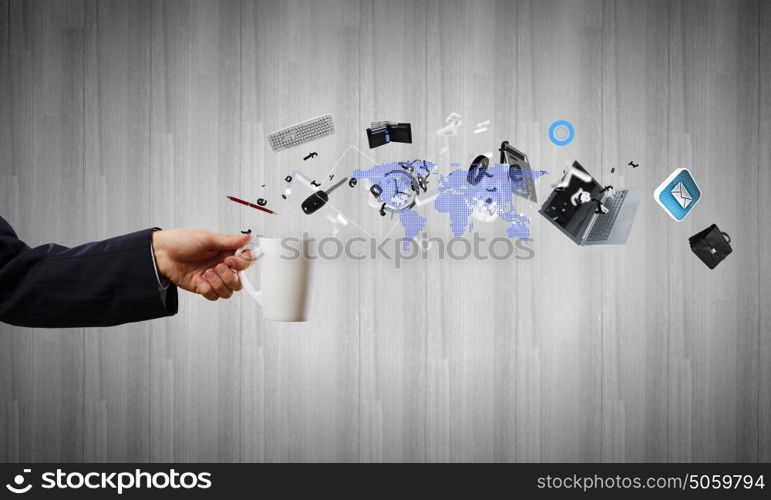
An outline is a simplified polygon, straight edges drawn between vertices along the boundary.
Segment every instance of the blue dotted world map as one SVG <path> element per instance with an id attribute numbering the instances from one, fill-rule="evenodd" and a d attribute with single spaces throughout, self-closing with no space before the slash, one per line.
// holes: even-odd
<path id="1" fill-rule="evenodd" d="M 474 230 L 475 215 L 482 220 L 494 220 L 499 218 L 507 223 L 507 234 L 509 238 L 528 238 L 530 218 L 517 211 L 514 193 L 525 187 L 524 171 L 516 181 L 509 178 L 509 165 L 496 163 L 487 169 L 476 186 L 467 181 L 468 171 L 457 164 L 451 165 L 457 168 L 448 175 L 441 175 L 436 179 L 429 178 L 429 181 L 438 182 L 439 186 L 434 205 L 435 211 L 449 215 L 451 229 L 454 237 L 459 237 Z M 393 193 L 387 192 L 390 184 L 386 182 L 386 174 L 401 166 L 397 163 L 379 164 L 369 169 L 355 169 L 351 175 L 357 179 L 367 179 L 373 184 L 385 187 L 381 198 L 387 200 Z M 425 227 L 426 219 L 413 208 L 398 211 L 399 221 L 406 239 L 415 239 Z M 535 170 L 530 173 L 533 182 L 548 172 Z M 434 171 L 436 165 L 426 162 L 428 172 Z M 404 247 L 409 247 L 409 242 L 405 241 Z"/>

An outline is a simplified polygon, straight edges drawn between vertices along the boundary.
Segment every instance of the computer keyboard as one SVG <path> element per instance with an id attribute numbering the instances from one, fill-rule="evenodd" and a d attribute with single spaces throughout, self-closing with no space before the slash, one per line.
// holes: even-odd
<path id="1" fill-rule="evenodd" d="M 602 241 L 607 240 L 610 235 L 613 226 L 628 191 L 622 190 L 614 193 L 613 197 L 603 202 L 603 205 L 608 209 L 608 213 L 598 215 L 595 220 L 585 241 Z"/>
<path id="2" fill-rule="evenodd" d="M 279 151 L 297 146 L 317 139 L 323 137 L 334 134 L 335 128 L 330 114 L 326 114 L 271 133 L 267 137 L 273 151 Z"/>

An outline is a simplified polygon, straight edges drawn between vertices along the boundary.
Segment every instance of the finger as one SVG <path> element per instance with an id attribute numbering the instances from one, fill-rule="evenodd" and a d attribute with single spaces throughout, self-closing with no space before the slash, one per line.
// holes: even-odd
<path id="1" fill-rule="evenodd" d="M 231 297 L 233 292 L 228 288 L 218 274 L 212 269 L 208 269 L 204 274 L 204 278 L 214 290 L 219 297 L 227 299 Z"/>
<path id="2" fill-rule="evenodd" d="M 252 235 L 246 234 L 240 234 L 236 235 L 219 233 L 210 233 L 210 243 L 216 248 L 222 250 L 235 250 L 245 245 L 250 239 Z"/>
<path id="3" fill-rule="evenodd" d="M 241 283 L 236 272 L 224 264 L 221 263 L 216 266 L 215 269 L 220 278 L 228 288 L 232 291 L 237 291 L 241 290 Z"/>
<path id="4" fill-rule="evenodd" d="M 230 268 L 236 271 L 242 271 L 246 269 L 250 266 L 251 262 L 235 256 L 230 256 L 224 259 L 224 264 Z M 248 252 L 244 252 L 244 258 L 253 258 L 251 253 L 247 251 Z"/>
<path id="5" fill-rule="evenodd" d="M 196 280 L 196 292 L 203 296 L 208 300 L 212 301 L 216 301 L 218 299 L 218 295 L 210 285 L 202 278 L 198 277 Z"/>

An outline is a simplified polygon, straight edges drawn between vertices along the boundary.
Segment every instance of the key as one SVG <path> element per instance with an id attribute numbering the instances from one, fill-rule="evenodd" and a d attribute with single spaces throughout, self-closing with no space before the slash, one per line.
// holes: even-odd
<path id="1" fill-rule="evenodd" d="M 347 176 L 333 185 L 328 189 L 324 192 L 328 195 L 333 191 L 338 188 L 344 183 L 348 180 Z"/>
<path id="2" fill-rule="evenodd" d="M 346 177 L 333 185 L 325 191 L 319 190 L 311 195 L 302 203 L 301 207 L 306 216 L 314 213 L 321 208 L 328 202 L 330 193 L 346 182 L 348 178 Z"/>

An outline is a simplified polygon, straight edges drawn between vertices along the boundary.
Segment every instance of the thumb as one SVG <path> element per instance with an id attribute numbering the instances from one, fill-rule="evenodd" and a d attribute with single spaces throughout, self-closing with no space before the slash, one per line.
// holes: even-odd
<path id="1" fill-rule="evenodd" d="M 210 242 L 219 250 L 235 250 L 245 245 L 252 236 L 248 234 L 234 234 L 212 233 Z"/>

